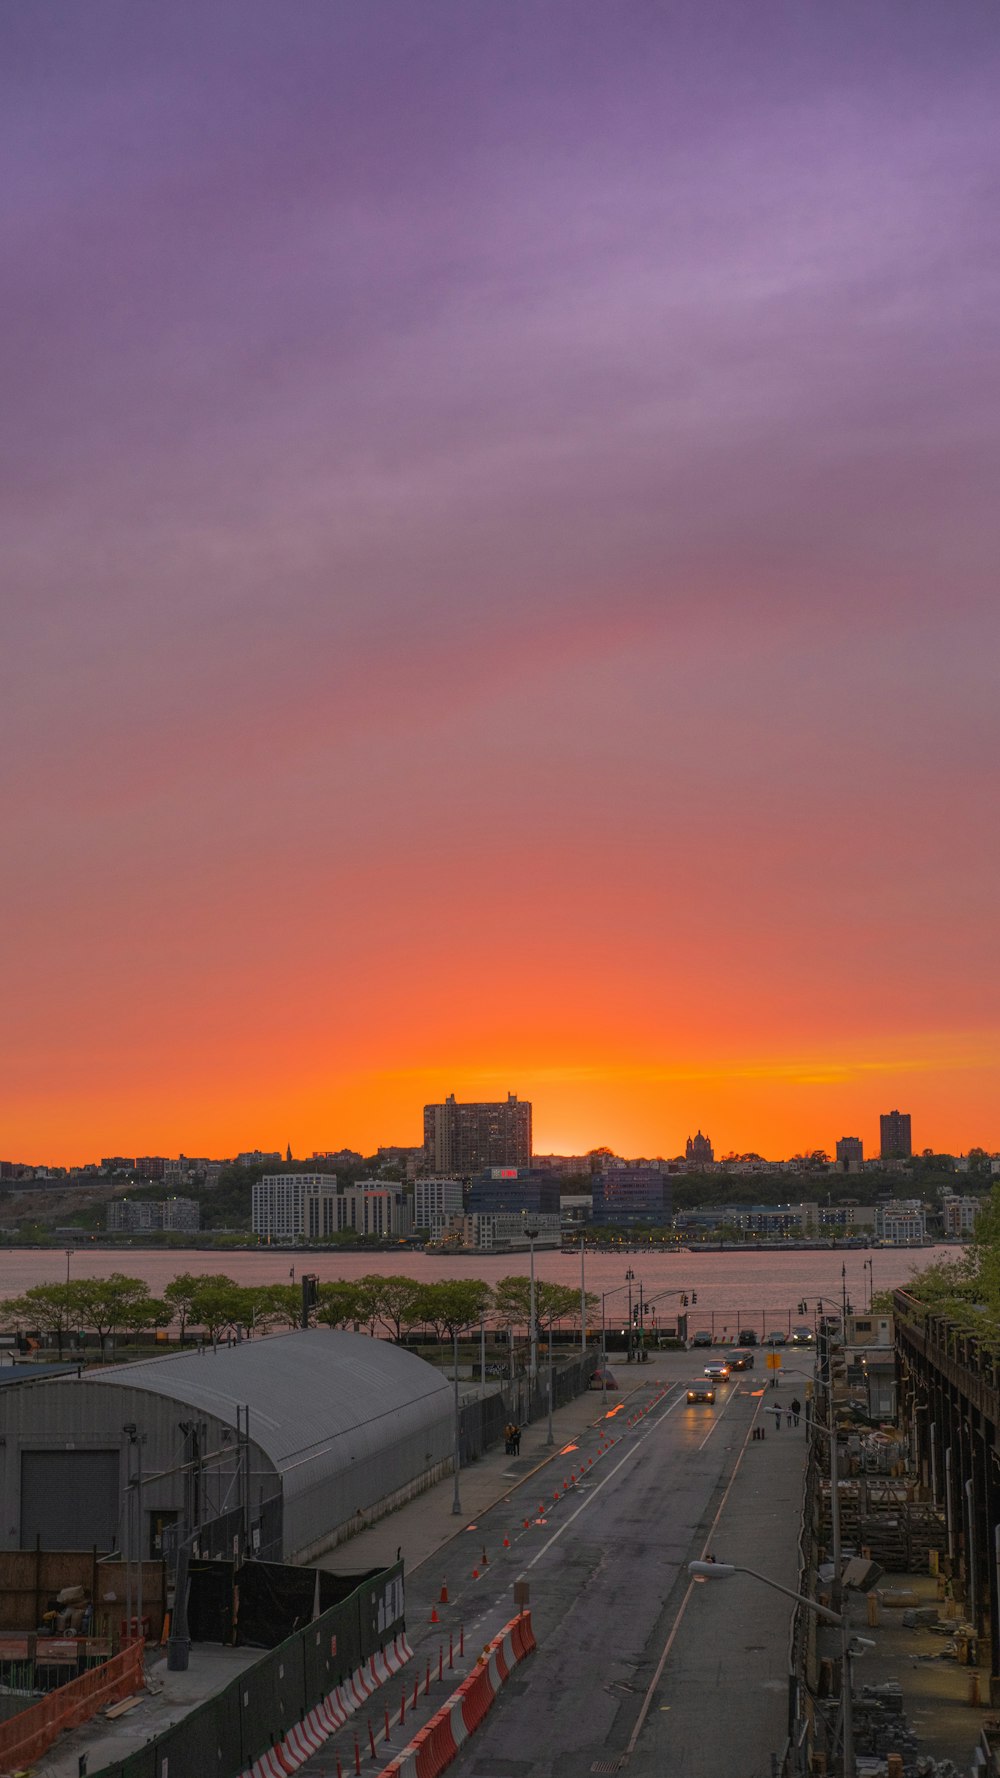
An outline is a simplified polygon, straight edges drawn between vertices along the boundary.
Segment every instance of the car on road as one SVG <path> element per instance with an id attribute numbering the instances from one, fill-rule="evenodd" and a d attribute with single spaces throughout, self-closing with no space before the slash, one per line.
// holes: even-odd
<path id="1" fill-rule="evenodd" d="M 722 1382 L 728 1380 L 730 1373 L 730 1366 L 725 1361 L 713 1361 L 706 1365 L 704 1375 L 715 1382 Z"/>
<path id="2" fill-rule="evenodd" d="M 780 1330 L 776 1330 L 768 1333 L 765 1339 L 764 1344 L 769 1347 L 783 1347 L 788 1343 L 786 1334 Z"/>
<path id="3" fill-rule="evenodd" d="M 751 1348 L 758 1346 L 758 1338 L 756 1332 L 750 1329 L 744 1329 L 739 1331 L 738 1338 L 738 1346 L 745 1348 Z"/>
<path id="4" fill-rule="evenodd" d="M 732 1371 L 742 1371 L 754 1368 L 755 1358 L 752 1350 L 741 1348 L 726 1354 L 725 1361 Z"/>
<path id="5" fill-rule="evenodd" d="M 799 1324 L 792 1329 L 789 1342 L 794 1346 L 812 1346 L 815 1342 L 815 1337 L 812 1329 L 805 1324 Z"/>
<path id="6" fill-rule="evenodd" d="M 687 1389 L 687 1403 L 705 1402 L 709 1404 L 714 1404 L 716 1397 L 715 1383 L 708 1378 L 692 1382 Z"/>
<path id="7" fill-rule="evenodd" d="M 691 1342 L 692 1348 L 710 1348 L 713 1344 L 713 1339 L 711 1333 L 707 1330 L 698 1330 L 693 1336 Z"/>

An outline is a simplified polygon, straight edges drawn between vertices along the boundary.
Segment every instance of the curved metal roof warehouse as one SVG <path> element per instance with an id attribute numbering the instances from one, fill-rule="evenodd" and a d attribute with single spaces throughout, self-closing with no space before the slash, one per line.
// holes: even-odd
<path id="1" fill-rule="evenodd" d="M 214 1519 L 245 1512 L 250 1540 L 260 1555 L 308 1558 L 338 1541 L 345 1527 L 390 1505 L 445 1471 L 452 1451 L 452 1389 L 441 1371 L 396 1345 L 355 1333 L 316 1329 L 89 1371 L 5 1393 L 0 1412 L 6 1444 L 1 1453 L 5 1499 L 20 1502 L 19 1523 L 0 1526 L 3 1547 L 31 1547 L 38 1536 L 47 1548 L 125 1547 L 151 1554 L 165 1525 L 179 1537 Z M 135 1520 L 135 1480 L 141 1463 L 141 1519 Z M 130 1477 L 133 1507 L 125 1508 Z"/>

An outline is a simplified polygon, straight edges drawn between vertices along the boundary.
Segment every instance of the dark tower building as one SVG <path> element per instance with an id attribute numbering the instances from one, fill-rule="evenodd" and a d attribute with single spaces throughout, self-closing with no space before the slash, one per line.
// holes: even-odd
<path id="1" fill-rule="evenodd" d="M 894 1110 L 880 1116 L 880 1155 L 883 1160 L 894 1159 L 909 1159 L 912 1155 L 911 1130 L 911 1115 Z"/>
<path id="2" fill-rule="evenodd" d="M 530 1168 L 532 1147 L 532 1106 L 511 1093 L 505 1102 L 456 1102 L 454 1095 L 449 1095 L 444 1103 L 424 1106 L 424 1143 L 427 1163 L 434 1174 L 469 1177 L 494 1167 Z"/>

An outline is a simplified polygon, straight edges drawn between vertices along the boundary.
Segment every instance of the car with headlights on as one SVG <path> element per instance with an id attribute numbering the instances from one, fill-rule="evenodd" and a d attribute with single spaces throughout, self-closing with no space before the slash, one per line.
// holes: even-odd
<path id="1" fill-rule="evenodd" d="M 752 1350 L 741 1348 L 726 1354 L 724 1362 L 729 1366 L 730 1371 L 742 1371 L 754 1368 L 755 1356 Z"/>
<path id="2" fill-rule="evenodd" d="M 706 1378 L 689 1383 L 687 1390 L 687 1402 L 690 1404 L 702 1402 L 714 1405 L 716 1397 L 716 1388 L 713 1380 Z"/>
<path id="3" fill-rule="evenodd" d="M 706 1365 L 704 1372 L 705 1376 L 716 1383 L 727 1381 L 730 1375 L 730 1368 L 728 1364 L 722 1361 L 713 1361 Z"/>

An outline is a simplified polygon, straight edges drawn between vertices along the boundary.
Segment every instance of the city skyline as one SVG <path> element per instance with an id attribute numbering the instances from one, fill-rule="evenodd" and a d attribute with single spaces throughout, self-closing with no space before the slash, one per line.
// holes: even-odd
<path id="1" fill-rule="evenodd" d="M 419 1137 L 420 1105 L 519 1094 L 534 1102 L 539 1151 L 678 1152 L 700 1126 L 716 1146 L 788 1154 L 854 1131 L 874 1155 L 885 1106 L 912 1104 L 922 1147 L 1000 1146 L 1000 947 L 997 940 L 1000 601 L 996 598 L 1000 248 L 992 186 L 1000 41 L 991 11 L 910 0 L 760 10 L 732 0 L 623 9 L 588 0 L 489 8 L 219 0 L 216 5 L 57 1 L 0 15 L 8 248 L 0 268 L 11 448 L 4 485 L 5 595 L 0 613 L 1 1150 L 49 1158 L 130 1148 L 219 1152 L 271 1129 L 278 1147 Z"/>

